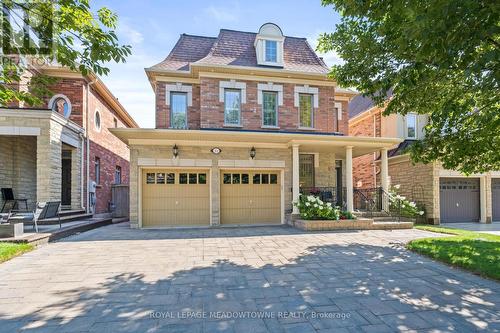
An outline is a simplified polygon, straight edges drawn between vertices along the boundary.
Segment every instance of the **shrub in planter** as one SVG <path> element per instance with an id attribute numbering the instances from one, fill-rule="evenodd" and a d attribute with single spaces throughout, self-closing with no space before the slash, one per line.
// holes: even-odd
<path id="1" fill-rule="evenodd" d="M 424 216 L 425 212 L 424 208 L 418 205 L 414 202 L 407 200 L 406 197 L 399 195 L 397 191 L 400 187 L 400 185 L 395 185 L 389 189 L 389 193 L 391 194 L 390 199 L 390 211 L 399 211 L 403 217 L 417 218 L 423 216 Z"/>
<path id="2" fill-rule="evenodd" d="M 301 219 L 308 220 L 329 220 L 350 219 L 354 219 L 354 216 L 349 212 L 342 211 L 337 207 L 334 206 L 330 203 L 326 203 L 317 197 L 312 195 L 301 195 L 298 201 L 293 204 L 298 207 Z"/>

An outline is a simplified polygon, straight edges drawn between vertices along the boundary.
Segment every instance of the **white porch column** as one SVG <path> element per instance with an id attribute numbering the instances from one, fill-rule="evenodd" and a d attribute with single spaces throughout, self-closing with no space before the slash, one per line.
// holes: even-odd
<path id="1" fill-rule="evenodd" d="M 387 148 L 382 148 L 380 152 L 381 154 L 381 186 L 384 191 L 387 192 L 389 191 L 388 178 L 388 158 L 387 154 L 388 150 Z M 383 200 L 382 203 L 383 207 L 382 208 L 387 211 L 388 205 L 389 204 L 387 200 Z"/>
<path id="2" fill-rule="evenodd" d="M 346 149 L 346 193 L 347 199 L 346 197 L 347 211 L 353 212 L 351 211 L 355 210 L 353 208 L 353 172 L 352 151 L 353 147 L 351 146 L 347 146 Z"/>
<path id="3" fill-rule="evenodd" d="M 293 202 L 297 202 L 299 198 L 300 187 L 299 180 L 299 145 L 297 144 L 293 144 L 292 147 L 292 198 Z M 294 204 L 292 213 L 294 214 L 298 214 L 299 213 L 298 209 Z"/>

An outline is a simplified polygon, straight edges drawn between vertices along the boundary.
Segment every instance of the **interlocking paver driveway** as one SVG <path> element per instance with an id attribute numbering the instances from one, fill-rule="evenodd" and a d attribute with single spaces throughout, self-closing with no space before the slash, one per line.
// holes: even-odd
<path id="1" fill-rule="evenodd" d="M 51 244 L 0 265 L 0 332 L 7 332 L 206 332 L 326 332 L 457 331 L 461 332 L 486 331 L 491 332 L 499 329 L 499 284 L 446 266 L 406 251 L 399 243 L 434 234 L 417 230 L 316 233 L 304 233 L 288 227 L 234 228 L 199 230 L 131 230 L 126 223 L 98 229 Z"/>

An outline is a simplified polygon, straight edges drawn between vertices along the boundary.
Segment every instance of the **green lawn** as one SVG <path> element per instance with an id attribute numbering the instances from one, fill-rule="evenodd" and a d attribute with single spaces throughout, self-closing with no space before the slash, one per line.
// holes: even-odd
<path id="1" fill-rule="evenodd" d="M 14 257 L 30 251 L 34 248 L 33 245 L 29 244 L 21 243 L 4 243 L 0 242 L 0 263 L 1 263 L 10 259 Z"/>
<path id="2" fill-rule="evenodd" d="M 412 241 L 407 245 L 409 249 L 443 262 L 466 269 L 480 275 L 500 280 L 500 236 L 469 231 L 458 229 L 446 228 L 437 226 L 423 225 L 415 225 L 416 230 L 417 229 L 454 235 L 450 237 L 420 239 Z"/>

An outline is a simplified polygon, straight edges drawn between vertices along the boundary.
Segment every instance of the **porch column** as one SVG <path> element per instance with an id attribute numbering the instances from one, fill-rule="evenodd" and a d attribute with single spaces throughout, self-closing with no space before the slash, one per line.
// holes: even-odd
<path id="1" fill-rule="evenodd" d="M 297 144 L 293 144 L 292 147 L 292 198 L 293 202 L 297 202 L 299 198 L 300 189 L 299 178 L 299 145 Z M 299 214 L 298 208 L 294 205 L 293 208 L 292 213 L 295 214 Z"/>
<path id="2" fill-rule="evenodd" d="M 352 151 L 353 147 L 351 146 L 347 146 L 346 149 L 346 197 L 347 212 L 348 211 L 352 212 L 354 210 L 353 205 L 353 170 L 352 155 Z"/>
<path id="3" fill-rule="evenodd" d="M 388 158 L 387 154 L 388 150 L 387 148 L 382 148 L 380 152 L 381 154 L 381 186 L 384 191 L 387 192 L 389 191 L 388 178 Z M 389 204 L 387 200 L 382 200 L 383 210 L 387 210 Z"/>

